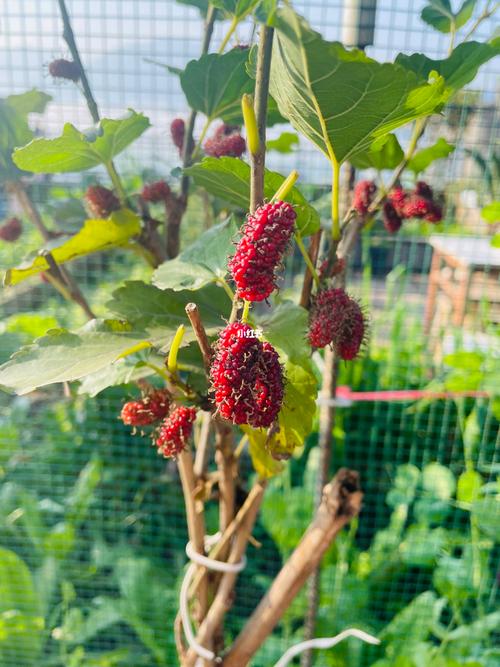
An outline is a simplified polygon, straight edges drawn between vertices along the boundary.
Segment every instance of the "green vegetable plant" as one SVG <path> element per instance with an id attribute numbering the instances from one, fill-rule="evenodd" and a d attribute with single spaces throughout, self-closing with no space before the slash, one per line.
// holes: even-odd
<path id="1" fill-rule="evenodd" d="M 116 167 L 116 157 L 147 131 L 150 120 L 132 109 L 122 119 L 102 119 L 78 50 L 64 0 L 59 0 L 63 32 L 72 60 L 51 63 L 50 72 L 81 88 L 94 124 L 85 131 L 67 123 L 57 139 L 33 138 L 26 114 L 43 110 L 47 97 L 35 91 L 1 100 L 0 162 L 7 186 L 44 239 L 42 248 L 5 273 L 5 284 L 11 287 L 40 273 L 66 299 L 77 304 L 90 321 L 78 330 L 55 328 L 21 349 L 0 368 L 0 384 L 22 395 L 55 383 L 80 383 L 79 391 L 94 395 L 109 387 L 135 383 L 137 396 L 123 404 L 121 420 L 141 437 L 149 435 L 160 454 L 177 462 L 186 510 L 191 565 L 181 587 L 179 615 L 166 632 L 174 632 L 179 661 L 185 667 L 220 664 L 230 667 L 249 665 L 337 536 L 359 511 L 361 500 L 357 473 L 343 468 L 328 482 L 337 372 L 340 360 L 353 362 L 367 338 L 367 311 L 346 292 L 346 266 L 356 242 L 381 219 L 388 234 L 396 234 L 405 220 L 415 218 L 437 224 L 444 213 L 430 186 L 416 176 L 454 148 L 442 140 L 420 151 L 419 143 L 428 122 L 500 50 L 498 39 L 482 43 L 471 40 L 474 31 L 491 13 L 489 3 L 480 18 L 472 22 L 473 3 L 467 1 L 456 15 L 445 2 L 433 2 L 423 11 L 423 19 L 451 37 L 448 56 L 435 61 L 420 53 L 399 55 L 394 62 L 380 63 L 359 50 L 324 40 L 288 3 L 248 0 L 195 3 L 206 16 L 200 56 L 172 75 L 178 76 L 189 107 L 189 120 L 176 119 L 171 128 L 173 142 L 180 150 L 181 168 L 164 179 L 131 187 Z M 269 479 L 281 474 L 287 459 L 299 452 L 319 417 L 319 456 L 315 484 L 315 513 L 303 535 L 288 544 L 287 558 L 263 599 L 237 635 L 225 646 L 224 622 Z M 296 185 L 300 173 L 281 174 L 265 169 L 266 148 L 289 151 L 295 140 L 285 135 L 275 146 L 266 141 L 266 126 L 285 120 L 321 153 L 332 171 L 328 224 L 321 227 L 319 214 Z M 56 233 L 30 198 L 29 175 L 83 172 L 98 167 L 112 187 L 93 184 L 83 196 L 90 215 L 73 234 Z M 84 294 L 67 268 L 72 261 L 103 251 L 122 252 L 145 264 L 146 279 L 126 281 L 112 292 L 104 317 L 95 317 L 92 294 Z M 225 201 L 232 213 L 181 248 L 181 229 L 196 195 Z M 126 562 L 118 573 L 125 602 L 121 612 L 159 663 L 165 665 L 164 646 L 155 632 L 141 626 L 138 612 L 125 606 L 131 590 L 140 585 Z M 302 289 L 296 299 L 276 295 L 287 248 L 293 245 L 303 257 Z M 377 181 L 360 180 L 341 211 L 341 177 L 346 165 L 376 170 Z M 5 613 L 15 609 L 26 633 L 42 625 L 33 595 L 18 607 L 8 594 Z M 422 470 L 423 505 L 436 512 L 447 498 L 432 496 L 437 468 Z M 244 20 L 255 22 L 257 44 L 231 47 L 235 29 Z M 314 637 L 318 607 L 318 575 L 312 581 L 305 637 Z M 76 505 L 52 538 L 56 543 L 71 541 L 71 527 L 83 510 Z M 210 52 L 215 19 L 229 18 L 229 29 L 215 53 Z M 218 534 L 206 540 L 206 508 L 216 502 L 218 509 Z M 457 616 L 445 572 L 437 588 Z M 413 128 L 409 144 L 403 148 L 394 132 L 411 122 Z M 247 479 L 240 463 L 247 445 L 255 472 Z M 468 466 L 459 488 L 468 497 L 474 471 Z M 9 222 L 1 238 L 13 242 L 20 225 Z M 404 190 L 400 180 L 405 170 L 415 175 L 413 188 Z M 475 540 L 471 554 L 475 569 L 480 567 L 481 548 Z M 240 508 L 236 502 L 236 486 L 245 486 L 247 495 Z M 442 632 L 443 643 L 450 644 L 454 623 Z M 321 377 L 312 359 L 313 349 L 322 360 Z M 395 632 L 388 627 L 382 635 L 391 647 Z M 142 577 L 153 582 L 155 574 L 144 564 Z M 472 517 L 470 530 L 481 531 L 481 519 Z M 198 114 L 205 118 L 198 138 L 195 131 Z M 6 567 L 16 567 L 13 554 L 5 554 Z M 433 593 L 414 604 L 434 604 Z M 71 606 L 71 593 L 68 589 L 62 603 Z M 144 602 L 165 609 L 156 598 Z M 457 46 L 457 31 L 468 30 Z M 18 562 L 19 576 L 30 578 Z M 239 130 L 245 124 L 246 143 Z"/>

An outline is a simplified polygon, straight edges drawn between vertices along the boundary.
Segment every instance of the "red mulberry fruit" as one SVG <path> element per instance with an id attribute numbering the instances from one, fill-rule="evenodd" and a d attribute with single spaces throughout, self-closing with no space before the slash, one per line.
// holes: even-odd
<path id="1" fill-rule="evenodd" d="M 156 203 L 165 202 L 170 198 L 171 190 L 169 186 L 164 180 L 161 180 L 150 184 L 144 185 L 141 194 L 142 199 L 147 202 Z"/>
<path id="2" fill-rule="evenodd" d="M 236 157 L 240 157 L 246 149 L 246 142 L 239 132 L 237 127 L 222 124 L 218 127 L 213 136 L 206 141 L 204 145 L 204 151 L 209 156 L 219 158 L 225 156 Z"/>
<path id="3" fill-rule="evenodd" d="M 196 409 L 192 407 L 179 406 L 164 420 L 160 427 L 156 440 L 156 444 L 160 453 L 167 458 L 171 458 L 176 456 L 183 451 L 192 432 L 194 422 L 196 418 Z"/>
<path id="4" fill-rule="evenodd" d="M 383 207 L 383 222 L 385 229 L 391 233 L 396 233 L 401 228 L 402 224 L 402 219 L 397 212 L 396 207 L 389 201 L 385 201 Z"/>
<path id="5" fill-rule="evenodd" d="M 170 126 L 170 130 L 173 143 L 178 148 L 180 153 L 182 153 L 183 146 L 185 134 L 185 124 L 184 120 L 180 118 L 175 118 L 172 122 Z"/>
<path id="6" fill-rule="evenodd" d="M 403 208 L 403 217 L 410 218 L 425 218 L 432 210 L 433 206 L 433 202 L 421 196 L 414 194 L 410 194 L 407 198 Z"/>
<path id="7" fill-rule="evenodd" d="M 443 217 L 443 211 L 441 206 L 432 200 L 429 204 L 428 211 L 424 217 L 425 220 L 432 223 L 437 223 L 441 221 Z"/>
<path id="8" fill-rule="evenodd" d="M 70 80 L 74 82 L 78 82 L 81 76 L 80 67 L 73 61 L 62 59 L 56 59 L 49 64 L 48 69 L 50 74 L 55 78 L 60 78 Z"/>
<path id="9" fill-rule="evenodd" d="M 426 182 L 422 181 L 417 181 L 414 192 L 418 196 L 424 197 L 429 200 L 433 200 L 433 191 L 431 187 Z"/>
<path id="10" fill-rule="evenodd" d="M 256 428 L 262 427 L 267 428 L 275 421 L 282 404 L 284 392 L 283 372 L 277 353 L 269 343 L 260 341 L 256 338 L 253 330 L 246 324 L 237 322 L 228 325 L 220 334 L 215 349 L 215 355 L 210 371 L 217 409 L 222 417 L 236 424 L 248 424 Z"/>
<path id="11" fill-rule="evenodd" d="M 367 325 L 365 316 L 359 304 L 342 289 L 333 288 L 319 292 L 314 301 L 310 316 L 309 341 L 312 347 L 321 348 L 331 344 L 339 357 L 345 360 L 351 360 L 356 357 L 366 336 Z"/>
<path id="12" fill-rule="evenodd" d="M 121 206 L 119 200 L 112 191 L 102 186 L 97 185 L 95 186 L 91 186 L 86 190 L 85 198 L 92 216 L 93 215 L 97 218 L 106 218 L 110 216 L 112 212 L 119 210 Z"/>
<path id="13" fill-rule="evenodd" d="M 143 426 L 151 424 L 162 419 L 168 414 L 171 403 L 171 394 L 166 390 L 158 390 L 146 395 L 142 400 L 130 401 L 124 404 L 120 415 L 124 424 L 134 426 Z"/>
<path id="14" fill-rule="evenodd" d="M 366 180 L 362 180 L 357 183 L 354 190 L 352 206 L 360 215 L 366 215 L 370 205 L 377 190 L 376 184 L 372 181 Z"/>
<path id="15" fill-rule="evenodd" d="M 22 232 L 22 223 L 18 218 L 14 217 L 8 220 L 2 225 L 0 227 L 0 239 L 9 242 L 13 242 L 17 240 L 20 236 Z"/>
<path id="16" fill-rule="evenodd" d="M 399 217 L 404 217 L 403 211 L 407 199 L 407 195 L 405 191 L 400 187 L 395 187 L 388 195 L 388 200 L 392 205 Z"/>
<path id="17" fill-rule="evenodd" d="M 275 273 L 292 235 L 296 218 L 296 214 L 292 206 L 288 203 L 280 201 L 263 205 L 252 214 L 248 215 L 247 220 L 242 230 L 242 236 L 237 246 L 236 253 L 229 261 L 228 267 L 236 284 L 238 296 L 249 301 L 261 301 L 267 298 L 276 287 L 276 278 Z"/>

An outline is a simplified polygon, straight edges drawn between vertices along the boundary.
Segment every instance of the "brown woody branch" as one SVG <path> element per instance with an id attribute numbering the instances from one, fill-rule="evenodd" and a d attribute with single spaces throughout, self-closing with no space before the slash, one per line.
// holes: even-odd
<path id="1" fill-rule="evenodd" d="M 314 520 L 306 531 L 300 542 L 273 582 L 269 590 L 254 611 L 223 660 L 223 667 L 245 667 L 275 627 L 311 573 L 319 564 L 324 553 L 343 527 L 360 512 L 362 497 L 357 473 L 346 469 L 341 469 L 329 484 L 324 487 L 322 501 Z"/>

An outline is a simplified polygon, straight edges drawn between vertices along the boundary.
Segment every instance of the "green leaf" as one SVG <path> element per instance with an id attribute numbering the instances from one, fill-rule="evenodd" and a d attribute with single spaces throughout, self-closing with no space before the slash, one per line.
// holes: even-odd
<path id="1" fill-rule="evenodd" d="M 474 79 L 480 66 L 500 53 L 500 38 L 497 38 L 488 43 L 470 42 L 459 44 L 447 58 L 439 60 L 433 60 L 422 54 L 418 53 L 408 56 L 400 53 L 396 59 L 396 63 L 413 72 L 426 80 L 434 71 L 445 80 L 445 89 L 442 96 L 443 103 L 456 92 Z"/>
<path id="2" fill-rule="evenodd" d="M 253 429 L 248 426 L 243 426 L 242 429 L 249 438 L 249 452 L 252 462 L 253 467 L 260 478 L 266 479 L 278 475 L 283 469 L 283 463 L 272 457 L 267 448 L 267 436 L 265 431 Z"/>
<path id="3" fill-rule="evenodd" d="M 150 124 L 148 118 L 131 110 L 129 115 L 121 120 L 103 119 L 99 124 L 97 129 L 87 134 L 79 131 L 69 123 L 65 124 L 62 135 L 54 139 L 36 138 L 25 146 L 16 150 L 13 155 L 14 163 L 21 169 L 35 173 L 58 173 L 83 171 L 99 165 L 107 163 L 143 134 Z"/>
<path id="4" fill-rule="evenodd" d="M 455 150 L 455 146 L 449 143 L 443 138 L 439 138 L 435 144 L 416 152 L 416 153 L 411 159 L 408 164 L 408 168 L 412 171 L 417 174 L 425 170 L 430 164 L 439 159 L 445 158 Z"/>
<path id="5" fill-rule="evenodd" d="M 27 667 L 38 664 L 38 659 L 42 643 L 42 635 L 44 628 L 44 620 L 40 613 L 40 605 L 31 574 L 26 565 L 15 553 L 0 547 L 0 664 L 7 665 L 23 664 Z"/>
<path id="6" fill-rule="evenodd" d="M 278 0 L 260 0 L 256 8 L 255 13 L 257 20 L 268 25 L 272 25 L 273 20 L 278 6 Z"/>
<path id="7" fill-rule="evenodd" d="M 494 496 L 474 501 L 471 511 L 471 515 L 475 519 L 480 530 L 487 535 L 496 541 L 500 541 L 500 500 Z"/>
<path id="8" fill-rule="evenodd" d="M 44 551 L 48 557 L 52 557 L 58 560 L 62 560 L 68 556 L 73 550 L 75 546 L 76 536 L 74 526 L 65 522 L 61 522 L 56 524 L 47 535 L 44 542 Z"/>
<path id="9" fill-rule="evenodd" d="M 452 496 L 455 490 L 456 485 L 453 473 L 446 467 L 438 463 L 432 463 L 425 466 L 422 472 L 422 485 L 423 489 L 434 497 L 440 500 L 449 500 Z"/>
<path id="10" fill-rule="evenodd" d="M 496 224 L 500 223 L 500 201 L 494 201 L 482 208 L 481 213 L 481 217 L 489 223 Z"/>
<path id="11" fill-rule="evenodd" d="M 396 477 L 394 481 L 393 486 L 387 495 L 386 501 L 389 506 L 393 508 L 403 505 L 409 505 L 414 500 L 418 483 L 420 479 L 420 472 L 418 468 L 412 464 L 398 465 Z"/>
<path id="12" fill-rule="evenodd" d="M 190 61 L 180 76 L 180 83 L 190 107 L 205 114 L 210 119 L 220 118 L 229 123 L 241 115 L 241 98 L 244 93 L 251 93 L 254 88 L 254 83 L 247 72 L 246 65 L 248 58 L 248 50 L 234 49 L 224 54 L 208 54 L 203 56 L 198 60 Z"/>
<path id="13" fill-rule="evenodd" d="M 391 644 L 396 654 L 400 647 L 412 645 L 420 641 L 424 641 L 429 635 L 431 630 L 433 619 L 433 612 L 436 601 L 436 595 L 430 591 L 426 591 L 412 600 L 408 606 L 398 613 L 379 635 L 379 638 L 383 641 Z"/>
<path id="14" fill-rule="evenodd" d="M 181 4 L 187 5 L 195 7 L 199 9 L 202 16 L 206 16 L 209 4 L 208 0 L 176 0 Z"/>
<path id="15" fill-rule="evenodd" d="M 34 89 L 22 93 L 8 96 L 5 101 L 16 113 L 25 116 L 30 113 L 43 113 L 48 103 L 52 98 L 51 96 L 41 91 Z"/>
<path id="16" fill-rule="evenodd" d="M 240 20 L 251 12 L 258 3 L 259 0 L 211 0 L 211 4 L 216 7 L 225 11 Z"/>
<path id="17" fill-rule="evenodd" d="M 434 567 L 446 544 L 447 540 L 447 532 L 442 528 L 437 528 L 430 531 L 426 526 L 412 525 L 407 531 L 404 539 L 400 546 L 400 550 L 402 559 L 405 564 L 411 567 Z"/>
<path id="18" fill-rule="evenodd" d="M 500 233 L 496 233 L 491 239 L 491 246 L 495 248 L 500 248 Z"/>
<path id="19" fill-rule="evenodd" d="M 45 246 L 44 250 L 49 250 L 57 264 L 62 264 L 80 257 L 127 244 L 131 238 L 139 234 L 141 228 L 138 216 L 127 208 L 115 212 L 107 219 L 87 219 L 80 231 L 71 237 L 59 237 Z M 15 285 L 28 278 L 50 268 L 47 259 L 38 254 L 22 263 L 19 267 L 7 270 L 4 280 L 5 285 Z"/>
<path id="20" fill-rule="evenodd" d="M 469 551 L 465 552 L 461 559 L 449 556 L 444 556 L 440 559 L 439 564 L 434 572 L 433 581 L 434 585 L 441 595 L 456 603 L 461 602 L 474 595 L 476 591 L 473 579 L 473 571 L 474 565 Z"/>
<path id="21" fill-rule="evenodd" d="M 449 33 L 452 29 L 456 30 L 463 26 L 471 17 L 476 1 L 477 0 L 465 0 L 458 12 L 454 14 L 449 0 L 430 0 L 429 4 L 422 10 L 421 15 L 422 20 L 442 33 Z"/>
<path id="22" fill-rule="evenodd" d="M 414 119 L 431 114 L 442 103 L 443 83 L 438 77 L 430 85 L 424 77 L 418 76 L 397 64 L 381 64 L 368 57 L 360 50 L 347 50 L 339 43 L 325 41 L 288 7 L 278 12 L 274 21 L 277 29 L 274 42 L 270 89 L 282 115 L 288 119 L 295 129 L 312 141 L 331 161 L 336 160 L 341 163 L 370 146 L 375 139 Z"/>
<path id="23" fill-rule="evenodd" d="M 93 457 L 81 471 L 73 489 L 68 496 L 66 518 L 68 523 L 76 527 L 84 521 L 94 498 L 94 491 L 101 481 L 102 475 L 102 461 L 97 457 Z"/>
<path id="24" fill-rule="evenodd" d="M 299 145 L 299 139 L 297 134 L 290 132 L 284 132 L 276 139 L 271 139 L 266 142 L 266 150 L 274 150 L 280 153 L 284 154 L 293 153 L 293 147 Z"/>
<path id="25" fill-rule="evenodd" d="M 472 503 L 478 498 L 483 482 L 481 475 L 476 470 L 469 470 L 463 472 L 459 477 L 457 483 L 457 491 L 456 496 L 459 501 L 468 503 Z"/>
<path id="26" fill-rule="evenodd" d="M 389 169 L 393 169 L 399 165 L 404 158 L 404 154 L 397 138 L 394 134 L 389 134 L 375 140 L 368 149 L 355 155 L 351 156 L 350 161 L 355 167 L 359 169 L 374 168 L 378 170 Z"/>
<path id="27" fill-rule="evenodd" d="M 255 323 L 262 329 L 264 338 L 270 342 L 282 355 L 289 359 L 298 360 L 309 357 L 310 348 L 307 342 L 306 334 L 308 326 L 308 316 L 307 311 L 303 308 L 290 301 L 284 301 L 274 308 L 271 314 L 266 316 L 257 318 Z"/>
<path id="28" fill-rule="evenodd" d="M 78 394 L 83 395 L 85 394 L 94 397 L 106 388 L 113 386 L 128 384 L 155 374 L 154 370 L 137 361 L 136 358 L 127 357 L 119 359 L 112 364 L 86 376 L 82 381 L 78 389 Z"/>
<path id="29" fill-rule="evenodd" d="M 183 171 L 193 178 L 196 184 L 211 193 L 248 211 L 250 198 L 250 166 L 241 160 L 229 157 L 219 158 L 213 158 L 209 157 Z M 309 205 L 304 197 L 298 189 L 294 187 L 286 200 L 294 205 L 297 215 L 297 226 L 302 236 L 313 234 L 319 229 L 320 222 L 318 214 L 313 207 Z M 264 192 L 266 199 L 271 199 L 285 179 L 281 174 L 266 169 Z"/>
<path id="30" fill-rule="evenodd" d="M 443 363 L 458 370 L 472 371 L 476 371 L 480 370 L 484 361 L 484 355 L 477 352 L 460 351 L 458 352 L 446 355 L 443 359 Z"/>
<path id="31" fill-rule="evenodd" d="M 188 248 L 177 257 L 162 264 L 155 272 L 152 279 L 153 284 L 162 289 L 187 290 L 197 290 L 206 285 L 224 277 L 227 272 L 227 261 L 233 250 L 233 241 L 238 230 L 236 220 L 232 217 L 227 221 L 213 227 L 204 233 Z"/>

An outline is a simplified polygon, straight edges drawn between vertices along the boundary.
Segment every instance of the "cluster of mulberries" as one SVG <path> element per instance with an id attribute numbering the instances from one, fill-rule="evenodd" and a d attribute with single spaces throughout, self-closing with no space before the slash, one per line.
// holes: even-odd
<path id="1" fill-rule="evenodd" d="M 366 215 L 377 191 L 377 187 L 374 181 L 362 180 L 357 183 L 354 190 L 353 197 L 352 207 L 362 216 Z"/>
<path id="2" fill-rule="evenodd" d="M 292 206 L 288 203 L 281 201 L 274 203 L 269 203 L 260 207 L 252 214 L 248 215 L 247 220 L 242 229 L 242 236 L 237 246 L 235 254 L 228 263 L 228 267 L 236 284 L 238 296 L 249 301 L 261 301 L 267 298 L 276 287 L 276 270 L 281 261 L 294 229 L 296 214 Z"/>
<path id="3" fill-rule="evenodd" d="M 0 239 L 9 242 L 13 242 L 17 240 L 20 236 L 22 232 L 22 224 L 20 220 L 16 217 L 12 217 L 5 222 L 0 226 Z"/>
<path id="4" fill-rule="evenodd" d="M 170 409 L 171 403 L 171 394 L 166 390 L 156 390 L 146 395 L 141 399 L 125 403 L 122 408 L 120 416 L 124 424 L 132 426 L 144 426 L 152 424 L 166 417 Z"/>
<path id="5" fill-rule="evenodd" d="M 149 203 L 156 203 L 167 202 L 171 195 L 171 190 L 169 185 L 163 179 L 152 183 L 144 185 L 141 194 L 143 200 Z"/>
<path id="6" fill-rule="evenodd" d="M 193 426 L 197 413 L 195 407 L 177 406 L 169 416 L 165 418 L 158 430 L 155 440 L 156 445 L 160 454 L 167 458 L 173 458 L 183 451 L 192 432 Z"/>
<path id="7" fill-rule="evenodd" d="M 315 348 L 322 348 L 331 344 L 338 356 L 345 360 L 351 360 L 356 357 L 367 334 L 367 321 L 362 309 L 357 301 L 348 295 L 342 288 L 332 288 L 319 291 L 315 298 L 310 314 L 309 331 L 308 336 L 311 346 Z"/>
<path id="8" fill-rule="evenodd" d="M 237 126 L 231 126 L 222 123 L 215 131 L 212 137 L 206 140 L 203 148 L 207 156 L 219 158 L 225 156 L 236 157 L 240 157 L 246 149 L 246 143 L 244 139 L 241 135 Z"/>
<path id="9" fill-rule="evenodd" d="M 91 186 L 86 190 L 85 198 L 87 205 L 91 214 L 97 218 L 107 218 L 115 211 L 119 210 L 121 206 L 120 201 L 112 191 L 100 185 Z"/>
<path id="10" fill-rule="evenodd" d="M 57 59 L 48 64 L 48 71 L 52 77 L 69 80 L 74 82 L 78 82 L 81 76 L 80 68 L 76 62 L 65 59 Z"/>
<path id="11" fill-rule="evenodd" d="M 180 154 L 182 154 L 184 140 L 185 134 L 185 121 L 181 118 L 175 118 L 171 123 L 170 128 L 171 136 L 173 143 L 178 149 Z"/>
<path id="12" fill-rule="evenodd" d="M 389 193 L 384 210 L 384 223 L 388 231 L 397 231 L 401 226 L 403 220 L 413 218 L 422 219 L 431 223 L 436 223 L 442 220 L 443 214 L 441 205 L 435 201 L 432 189 L 426 182 L 418 181 L 413 191 L 407 191 L 400 187 L 395 188 Z"/>
<path id="13" fill-rule="evenodd" d="M 222 417 L 236 424 L 247 424 L 255 428 L 267 428 L 276 420 L 283 401 L 284 389 L 283 371 L 277 353 L 268 342 L 262 342 L 255 337 L 255 333 L 248 324 L 237 322 L 227 325 L 220 334 L 215 347 L 215 353 L 210 372 L 216 407 Z"/>

